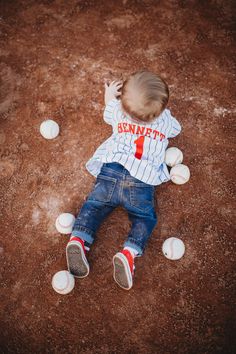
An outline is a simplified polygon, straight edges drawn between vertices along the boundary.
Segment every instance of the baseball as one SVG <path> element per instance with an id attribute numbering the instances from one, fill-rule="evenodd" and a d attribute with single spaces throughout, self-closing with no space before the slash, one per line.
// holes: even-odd
<path id="1" fill-rule="evenodd" d="M 182 164 L 178 164 L 171 168 L 170 173 L 170 178 L 173 183 L 180 185 L 184 184 L 189 181 L 190 175 L 190 171 L 188 167 L 186 165 Z"/>
<path id="2" fill-rule="evenodd" d="M 176 147 L 171 147 L 167 149 L 165 155 L 165 162 L 167 166 L 172 167 L 178 164 L 181 164 L 183 160 L 183 154 L 181 150 Z"/>
<path id="3" fill-rule="evenodd" d="M 162 251 L 165 257 L 171 260 L 177 260 L 181 258 L 184 255 L 185 251 L 185 246 L 182 240 L 179 239 L 175 237 L 171 237 L 167 239 L 166 239 L 163 244 L 162 247 Z"/>
<path id="4" fill-rule="evenodd" d="M 75 220 L 75 216 L 69 213 L 61 213 L 57 218 L 55 224 L 57 231 L 62 234 L 70 234 L 72 231 Z"/>
<path id="5" fill-rule="evenodd" d="M 54 121 L 49 119 L 42 122 L 40 126 L 40 132 L 42 136 L 46 139 L 53 139 L 57 137 L 59 133 L 59 125 Z"/>
<path id="6" fill-rule="evenodd" d="M 55 291 L 60 294 L 67 294 L 73 290 L 75 284 L 75 280 L 72 274 L 65 270 L 55 273 L 52 279 L 52 286 Z"/>

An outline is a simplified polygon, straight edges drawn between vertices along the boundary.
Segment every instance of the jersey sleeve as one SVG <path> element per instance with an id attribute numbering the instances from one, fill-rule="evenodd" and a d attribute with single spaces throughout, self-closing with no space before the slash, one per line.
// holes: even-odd
<path id="1" fill-rule="evenodd" d="M 178 119 L 174 118 L 170 113 L 170 123 L 171 127 L 170 131 L 168 135 L 168 138 L 173 138 L 177 136 L 181 131 L 181 128 L 182 130 L 180 123 L 176 120 Z"/>
<path id="2" fill-rule="evenodd" d="M 116 99 L 112 99 L 114 100 L 109 101 L 105 108 L 103 115 L 104 121 L 108 124 L 112 125 L 116 120 L 117 110 L 117 106 L 118 108 L 120 101 Z"/>

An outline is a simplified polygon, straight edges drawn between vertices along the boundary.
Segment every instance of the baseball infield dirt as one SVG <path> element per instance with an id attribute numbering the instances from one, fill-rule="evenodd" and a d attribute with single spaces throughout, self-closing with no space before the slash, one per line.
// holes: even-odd
<path id="1" fill-rule="evenodd" d="M 235 48 L 234 1 L 204 1 L 106 0 L 102 1 L 18 0 L 0 2 L 0 99 L 1 129 L 0 134 L 1 238 L 0 245 L 1 269 L 1 353 L 63 353 L 67 354 L 114 353 L 198 354 L 235 353 L 235 288 L 234 259 L 235 184 L 234 119 L 236 111 L 235 98 Z M 69 295 L 59 295 L 51 288 L 51 279 L 55 272 L 66 268 L 65 249 L 69 236 L 58 234 L 54 225 L 56 217 L 63 212 L 77 213 L 94 183 L 94 178 L 86 171 L 85 164 L 97 147 L 111 134 L 111 129 L 102 119 L 104 82 L 125 76 L 143 67 L 162 75 L 169 85 L 171 94 L 169 108 L 183 126 L 182 133 L 169 144 L 178 147 L 184 152 L 184 162 L 191 169 L 191 180 L 181 187 L 169 182 L 156 189 L 159 221 L 143 257 L 137 259 L 134 286 L 130 291 L 121 290 L 112 278 L 112 257 L 122 246 L 130 226 L 126 212 L 119 208 L 103 223 L 88 257 L 91 268 L 90 276 L 77 282 L 74 289 Z M 186 246 L 185 256 L 180 261 L 170 261 L 161 254 L 162 241 L 171 236 L 182 238 Z M 54 140 L 46 140 L 38 133 L 41 122 L 48 118 L 54 119 L 60 126 L 60 135 Z"/>

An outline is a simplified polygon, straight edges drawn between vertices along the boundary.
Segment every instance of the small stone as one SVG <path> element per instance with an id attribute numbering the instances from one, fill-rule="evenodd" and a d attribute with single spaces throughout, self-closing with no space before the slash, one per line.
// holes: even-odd
<path id="1" fill-rule="evenodd" d="M 14 164 L 10 161 L 4 160 L 6 161 L 1 161 L 0 164 L 0 178 L 9 178 L 13 175 L 15 168 Z"/>
<path id="2" fill-rule="evenodd" d="M 29 146 L 25 143 L 23 143 L 20 145 L 20 149 L 24 151 L 28 151 L 29 150 Z"/>

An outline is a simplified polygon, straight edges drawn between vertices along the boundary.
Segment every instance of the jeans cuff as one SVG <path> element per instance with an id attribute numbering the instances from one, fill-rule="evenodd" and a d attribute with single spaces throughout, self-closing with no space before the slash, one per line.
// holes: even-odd
<path id="1" fill-rule="evenodd" d="M 92 244 L 94 240 L 94 238 L 88 233 L 84 231 L 80 230 L 79 229 L 79 228 L 75 230 L 73 230 L 71 235 L 74 236 L 78 237 L 90 244 Z"/>
<path id="2" fill-rule="evenodd" d="M 138 252 L 138 255 L 136 256 L 141 256 L 143 254 L 143 250 L 140 246 L 133 242 L 128 240 L 128 242 L 127 240 L 124 244 L 124 247 L 130 247 L 134 249 Z"/>

